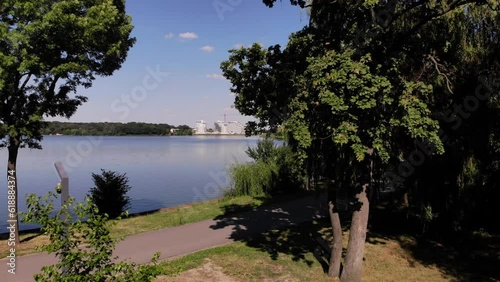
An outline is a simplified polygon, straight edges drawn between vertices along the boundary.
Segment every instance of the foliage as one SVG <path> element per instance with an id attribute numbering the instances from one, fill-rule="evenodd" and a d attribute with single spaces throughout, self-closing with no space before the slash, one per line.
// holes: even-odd
<path id="1" fill-rule="evenodd" d="M 278 149 L 278 147 L 271 138 L 265 138 L 258 141 L 255 148 L 250 147 L 245 151 L 247 155 L 255 161 L 262 161 L 267 162 L 272 161 L 275 156 Z"/>
<path id="2" fill-rule="evenodd" d="M 268 194 L 271 192 L 277 177 L 278 170 L 275 163 L 261 162 L 254 162 L 256 163 L 236 164 L 229 168 L 229 174 L 233 184 L 230 190 L 226 192 L 226 196 L 240 196 L 244 195 L 255 196 L 263 196 Z"/>
<path id="3" fill-rule="evenodd" d="M 143 135 L 149 135 L 162 136 L 171 134 L 170 129 L 176 129 L 175 135 L 192 135 L 192 131 L 190 127 L 186 125 L 175 126 L 167 124 L 155 124 L 134 122 L 126 123 L 110 123 L 106 122 L 88 123 L 80 123 L 58 122 L 55 121 L 51 122 L 45 122 L 46 126 L 42 131 L 42 135 L 51 135 L 62 134 L 66 135 L 107 136 Z"/>
<path id="4" fill-rule="evenodd" d="M 21 147 L 40 148 L 38 141 L 42 139 L 41 130 L 44 124 L 42 120 L 44 116 L 63 116 L 69 118 L 87 98 L 79 95 L 72 97 L 69 94 L 76 93 L 78 86 L 90 87 L 96 76 L 108 76 L 121 67 L 126 58 L 128 51 L 135 42 L 135 38 L 130 37 L 133 28 L 130 16 L 126 15 L 124 0 L 86 1 L 57 1 L 7 0 L 0 5 L 0 107 L 1 133 L 17 141 Z M 3 142 L 1 146 L 8 145 Z"/>
<path id="5" fill-rule="evenodd" d="M 411 211 L 420 214 L 423 210 L 422 222 L 426 225 L 431 221 L 442 227 L 457 229 L 465 223 L 464 219 L 480 206 L 476 200 L 488 203 L 487 195 L 499 190 L 492 169 L 495 165 L 491 155 L 497 155 L 500 106 L 497 99 L 498 85 L 492 81 L 500 72 L 498 57 L 500 50 L 498 1 L 364 1 L 290 0 L 291 4 L 310 8 L 310 21 L 308 26 L 290 36 L 286 48 L 276 45 L 265 48 L 258 44 L 230 51 L 229 59 L 221 63 L 222 74 L 232 83 L 231 92 L 235 94 L 235 107 L 243 114 L 256 117 L 258 122 L 247 123 L 246 134 L 279 128 L 283 130 L 287 141 L 307 170 L 308 175 L 315 174 L 333 181 L 330 198 L 335 201 L 338 195 L 347 195 L 349 201 L 355 201 L 354 196 L 363 194 L 353 187 L 368 187 L 376 193 L 373 183 L 387 181 L 407 195 Z M 342 279 L 361 279 L 361 272 L 357 258 L 355 270 Z M 353 223 L 367 222 L 354 219 L 366 205 L 360 205 L 353 213 Z M 361 226 L 351 225 L 351 231 L 362 230 Z M 276 0 L 263 0 L 271 8 Z M 363 247 L 358 251 L 352 251 L 359 257 Z M 397 176 L 388 179 L 389 172 Z"/>
<path id="6" fill-rule="evenodd" d="M 277 45 L 264 48 L 256 43 L 250 47 L 230 51 L 229 59 L 220 64 L 223 74 L 232 84 L 231 92 L 236 93 L 235 106 L 241 113 L 257 117 L 260 121 L 246 124 L 248 134 L 279 126 L 291 146 L 298 154 L 308 171 L 336 181 L 335 190 L 354 186 L 359 179 L 365 179 L 370 175 L 410 193 L 411 208 L 418 214 L 428 203 L 444 222 L 466 224 L 465 209 L 471 215 L 486 205 L 492 207 L 488 199 L 499 190 L 494 188 L 497 170 L 493 170 L 498 141 L 499 103 L 492 93 L 497 94 L 498 85 L 493 78 L 499 74 L 498 1 L 423 1 L 416 3 L 409 1 L 309 1 L 310 25 L 291 35 L 285 49 Z M 292 4 L 304 7 L 307 1 L 291 1 Z M 368 161 L 374 161 L 373 171 L 368 173 Z M 372 148 L 374 155 L 367 160 L 367 154 Z M 272 6 L 275 0 L 266 1 L 265 5 Z M 398 177 L 384 178 L 389 172 Z M 468 223 L 478 222 L 469 218 Z"/>
<path id="7" fill-rule="evenodd" d="M 177 127 L 173 127 L 176 129 L 175 134 L 175 135 L 179 136 L 188 135 L 193 135 L 193 131 L 192 128 L 187 125 L 181 125 Z"/>
<path id="8" fill-rule="evenodd" d="M 57 198 L 57 194 L 50 192 L 42 197 L 38 197 L 34 194 L 29 195 L 27 202 L 28 210 L 24 216 L 24 221 L 41 225 L 41 230 L 49 236 L 50 244 L 42 246 L 41 249 L 49 253 L 55 253 L 59 258 L 59 262 L 51 266 L 44 266 L 41 273 L 34 276 L 36 281 L 150 281 L 161 271 L 156 263 L 160 254 L 155 254 L 150 265 L 138 265 L 125 261 L 115 262 L 116 258 L 111 258 L 116 241 L 111 238 L 108 217 L 99 214 L 96 207 L 88 198 L 82 203 L 76 203 L 74 198 L 70 198 L 67 203 L 58 212 L 54 211 L 53 201 Z"/>
<path id="9" fill-rule="evenodd" d="M 277 198 L 240 196 L 241 197 L 234 197 L 198 202 L 184 206 L 161 210 L 136 216 L 129 216 L 120 220 L 116 221 L 116 225 L 111 226 L 111 234 L 112 238 L 120 238 L 149 231 L 178 226 L 184 224 L 192 223 L 215 218 L 224 214 L 244 212 L 268 204 L 272 201 L 284 200 Z M 16 249 L 16 255 L 25 255 L 37 252 L 36 247 L 45 243 L 48 239 L 46 235 L 42 235 L 37 232 L 23 233 L 20 240 L 27 243 L 19 245 Z M 6 257 L 9 253 L 10 248 L 7 243 L 8 233 L 0 234 L 0 257 Z"/>
<path id="10" fill-rule="evenodd" d="M 132 30 L 131 17 L 125 13 L 125 0 L 6 0 L 0 2 L 0 148 L 8 147 L 8 161 L 7 170 L 12 171 L 15 176 L 19 148 L 27 147 L 41 150 L 42 130 L 45 124 L 43 120 L 46 116 L 54 117 L 59 116 L 70 118 L 81 104 L 87 101 L 86 97 L 77 94 L 78 87 L 90 88 L 96 76 L 110 76 L 122 65 L 135 41 L 131 34 Z M 14 234 L 19 238 L 19 224 L 15 224 Z M 14 210 L 18 210 L 18 198 L 14 202 Z M 18 195 L 17 181 L 12 190 Z M 12 219 L 18 221 L 17 211 Z"/>
<path id="11" fill-rule="evenodd" d="M 89 198 L 98 209 L 98 213 L 102 215 L 107 214 L 108 217 L 112 219 L 116 218 L 122 214 L 130 206 L 130 198 L 126 195 L 131 188 L 128 184 L 129 180 L 126 174 L 118 174 L 117 172 L 102 170 L 101 168 L 102 174 L 100 175 L 92 173 L 92 177 L 95 185 L 90 191 Z"/>
<path id="12" fill-rule="evenodd" d="M 226 193 L 229 195 L 248 195 L 253 196 L 270 195 L 278 193 L 289 193 L 297 190 L 303 184 L 301 164 L 297 160 L 296 156 L 289 146 L 284 145 L 282 146 L 277 146 L 272 139 L 267 138 L 259 140 L 255 148 L 248 147 L 246 154 L 255 161 L 251 163 L 241 164 L 236 164 L 231 167 L 229 173 L 234 186 Z"/>

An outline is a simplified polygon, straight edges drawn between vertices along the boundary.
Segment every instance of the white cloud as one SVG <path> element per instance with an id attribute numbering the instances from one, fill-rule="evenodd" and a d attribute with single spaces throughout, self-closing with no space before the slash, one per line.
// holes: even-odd
<path id="1" fill-rule="evenodd" d="M 207 45 L 205 46 L 204 46 L 201 48 L 199 49 L 202 50 L 204 52 L 205 52 L 209 53 L 214 51 L 215 48 L 213 46 Z"/>
<path id="2" fill-rule="evenodd" d="M 236 44 L 232 47 L 234 47 L 234 49 L 239 49 L 243 47 L 244 47 L 244 45 L 240 43 Z"/>
<path id="3" fill-rule="evenodd" d="M 196 33 L 192 32 L 187 32 L 179 34 L 179 38 L 184 39 L 194 39 L 198 38 L 198 35 Z"/>
<path id="4" fill-rule="evenodd" d="M 175 35 L 175 34 L 171 32 L 169 33 L 164 35 L 165 40 L 166 39 L 170 39 L 176 36 Z"/>
<path id="5" fill-rule="evenodd" d="M 210 79 L 218 79 L 225 80 L 226 78 L 221 74 L 207 74 L 206 77 Z"/>

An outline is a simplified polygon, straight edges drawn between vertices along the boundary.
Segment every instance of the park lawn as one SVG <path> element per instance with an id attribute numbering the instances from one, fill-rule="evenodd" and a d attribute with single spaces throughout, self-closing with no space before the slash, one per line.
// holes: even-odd
<path id="1" fill-rule="evenodd" d="M 242 211 L 254 208 L 272 202 L 267 198 L 244 196 L 219 199 L 180 206 L 168 208 L 145 214 L 133 216 L 119 220 L 109 222 L 117 224 L 112 227 L 111 235 L 115 238 L 123 238 L 127 236 L 153 230 L 177 226 L 184 224 L 202 221 L 207 219 L 211 219 L 223 214 L 231 207 L 232 212 Z M 38 252 L 37 247 L 49 243 L 48 237 L 38 232 L 33 232 L 20 235 L 21 245 L 16 248 L 16 254 L 19 256 Z M 7 233 L 0 236 L 0 257 L 4 257 L 8 255 L 10 248 L 7 243 Z"/>
<path id="2" fill-rule="evenodd" d="M 178 281 L 281 281 L 339 281 L 327 276 L 326 255 L 320 255 L 317 250 L 318 245 L 314 239 L 317 234 L 327 240 L 329 236 L 329 229 L 324 222 L 319 230 L 317 222 L 297 227 L 291 227 L 280 230 L 275 230 L 248 240 L 238 242 L 198 252 L 172 260 L 160 263 L 163 273 L 154 280 L 155 282 Z M 414 259 L 411 252 L 404 247 L 416 243 L 411 237 L 403 237 L 396 239 L 372 236 L 371 240 L 366 243 L 363 276 L 365 281 L 448 281 L 457 279 L 448 272 L 441 269 L 436 265 L 431 265 Z M 344 232 L 344 246 L 348 238 L 348 232 Z"/>

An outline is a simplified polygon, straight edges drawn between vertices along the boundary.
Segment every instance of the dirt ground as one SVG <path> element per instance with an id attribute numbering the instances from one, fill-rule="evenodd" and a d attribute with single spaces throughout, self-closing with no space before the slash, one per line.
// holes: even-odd
<path id="1" fill-rule="evenodd" d="M 236 282 L 237 280 L 228 276 L 222 272 L 222 268 L 214 264 L 210 259 L 206 259 L 204 264 L 202 267 L 185 271 L 174 277 L 162 276 L 157 277 L 153 282 L 208 282 L 218 282 L 216 281 L 225 282 Z"/>
<path id="2" fill-rule="evenodd" d="M 160 276 L 156 278 L 153 282 L 239 282 L 240 280 L 234 278 L 227 275 L 223 273 L 222 268 L 213 263 L 210 259 L 205 259 L 205 264 L 201 267 L 183 272 L 178 275 L 173 277 L 167 276 Z M 285 275 L 276 279 L 264 279 L 263 282 L 298 282 L 298 280 L 294 278 L 289 275 Z"/>

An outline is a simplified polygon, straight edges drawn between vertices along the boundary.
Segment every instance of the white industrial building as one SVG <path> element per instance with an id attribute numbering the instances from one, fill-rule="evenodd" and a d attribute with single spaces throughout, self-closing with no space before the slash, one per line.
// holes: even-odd
<path id="1" fill-rule="evenodd" d="M 218 121 L 214 123 L 215 131 L 219 134 L 225 134 L 229 133 L 227 131 L 228 123 L 227 123 L 223 121 Z"/>
<path id="2" fill-rule="evenodd" d="M 199 120 L 196 122 L 195 133 L 193 134 L 215 134 L 228 135 L 232 134 L 237 135 L 245 135 L 244 125 L 237 121 L 230 121 L 228 122 L 219 120 L 214 123 L 214 128 L 213 133 L 207 131 L 207 122 L 204 120 Z"/>
<path id="3" fill-rule="evenodd" d="M 229 121 L 227 124 L 227 128 L 226 130 L 228 134 L 245 134 L 244 126 L 242 123 L 235 121 Z"/>
<path id="4" fill-rule="evenodd" d="M 215 132 L 219 134 L 235 134 L 240 135 L 245 133 L 244 129 L 244 125 L 242 123 L 235 121 L 231 121 L 227 122 L 223 121 L 218 121 L 214 123 L 215 128 Z"/>
<path id="5" fill-rule="evenodd" d="M 207 124 L 205 120 L 198 120 L 197 122 L 196 120 L 195 134 L 206 134 Z"/>

